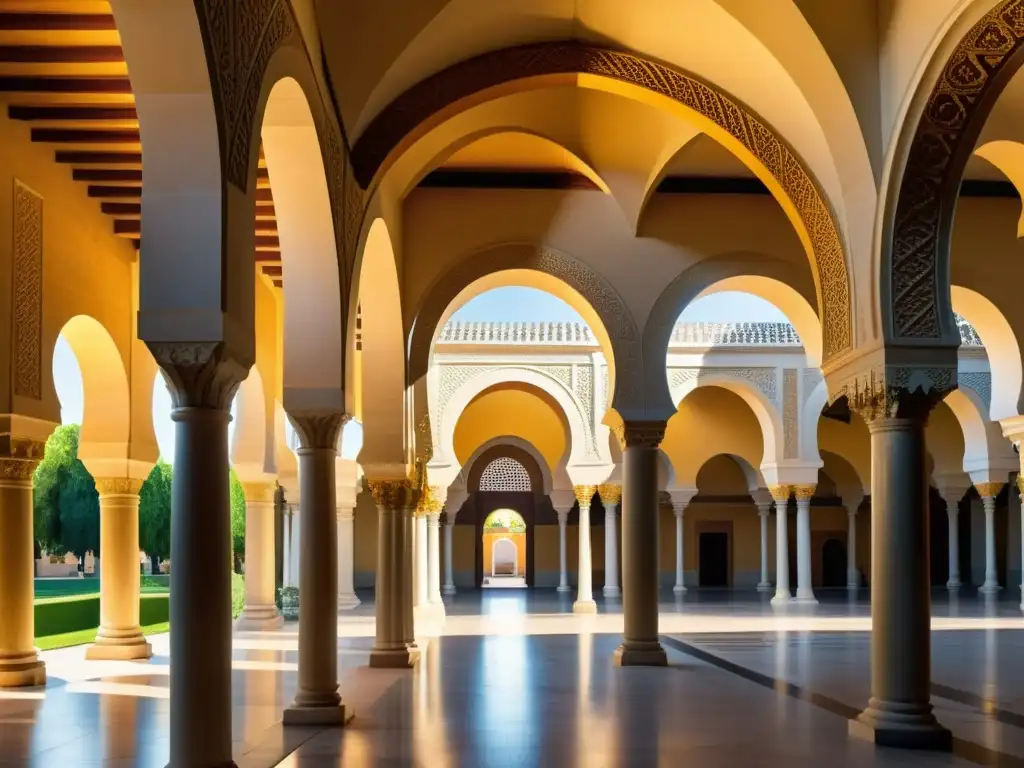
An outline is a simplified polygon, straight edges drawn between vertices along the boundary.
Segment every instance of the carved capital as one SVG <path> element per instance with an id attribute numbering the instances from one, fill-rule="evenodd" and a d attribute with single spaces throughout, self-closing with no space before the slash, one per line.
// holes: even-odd
<path id="1" fill-rule="evenodd" d="M 797 501 L 810 501 L 813 497 L 817 486 L 813 484 L 792 485 L 792 490 Z"/>
<path id="2" fill-rule="evenodd" d="M 276 483 L 254 482 L 249 483 L 242 483 L 242 485 L 246 502 L 273 503 L 275 499 L 276 487 Z"/>
<path id="3" fill-rule="evenodd" d="M 886 419 L 908 419 L 924 422 L 930 412 L 956 385 L 956 369 L 941 366 L 932 368 L 891 366 L 880 365 L 861 372 L 842 385 L 838 394 L 846 397 L 850 410 L 856 412 L 868 423 Z"/>
<path id="4" fill-rule="evenodd" d="M 419 493 L 413 481 L 409 479 L 399 480 L 369 480 L 368 484 L 375 503 L 379 508 L 390 510 L 413 508 L 417 505 Z"/>
<path id="5" fill-rule="evenodd" d="M 1000 482 L 989 482 L 985 483 L 975 483 L 974 486 L 981 498 L 994 498 L 998 496 L 1005 483 Z"/>
<path id="6" fill-rule="evenodd" d="M 658 448 L 664 437 L 667 422 L 661 421 L 629 421 L 616 426 L 614 432 L 623 450 L 632 447 Z"/>
<path id="7" fill-rule="evenodd" d="M 604 506 L 617 505 L 621 503 L 622 490 L 622 486 L 617 484 L 610 484 L 606 483 L 598 486 L 598 492 Z"/>
<path id="8" fill-rule="evenodd" d="M 168 383 L 174 408 L 209 408 L 228 411 L 240 384 L 248 375 L 249 365 L 235 360 L 226 350 L 223 344 L 218 342 L 186 343 L 158 342 L 146 342 Z"/>
<path id="9" fill-rule="evenodd" d="M 1018 475 L 1015 482 L 1018 492 L 1019 496 L 1024 500 L 1024 475 Z"/>
<path id="10" fill-rule="evenodd" d="M 774 501 L 778 504 L 784 504 L 788 502 L 791 492 L 790 486 L 786 485 L 776 485 L 768 488 L 769 493 Z"/>
<path id="11" fill-rule="evenodd" d="M 338 411 L 324 411 L 322 412 L 311 412 L 289 413 L 288 417 L 300 439 L 301 449 L 313 449 L 336 450 L 344 426 L 351 418 L 348 414 Z"/>
<path id="12" fill-rule="evenodd" d="M 36 468 L 43 457 L 45 452 L 45 441 L 13 436 L 9 433 L 0 435 L 0 480 L 31 482 Z"/>
<path id="13" fill-rule="evenodd" d="M 593 495 L 597 492 L 597 487 L 593 485 L 575 485 L 573 489 L 577 502 L 581 508 L 585 506 L 589 508 L 592 502 Z"/>
<path id="14" fill-rule="evenodd" d="M 417 502 L 416 512 L 417 516 L 438 516 L 444 507 L 445 497 L 442 487 L 434 486 L 424 485 L 421 490 Z"/>
<path id="15" fill-rule="evenodd" d="M 137 496 L 141 488 L 143 481 L 134 478 L 118 477 L 96 477 L 95 482 L 96 490 L 101 498 L 105 496 Z"/>

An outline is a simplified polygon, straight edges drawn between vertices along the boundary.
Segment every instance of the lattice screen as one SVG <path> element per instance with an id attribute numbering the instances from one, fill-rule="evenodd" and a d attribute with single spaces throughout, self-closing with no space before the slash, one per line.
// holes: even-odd
<path id="1" fill-rule="evenodd" d="M 479 489 L 481 491 L 532 491 L 529 473 L 521 463 L 510 457 L 498 457 L 488 464 L 481 475 Z"/>

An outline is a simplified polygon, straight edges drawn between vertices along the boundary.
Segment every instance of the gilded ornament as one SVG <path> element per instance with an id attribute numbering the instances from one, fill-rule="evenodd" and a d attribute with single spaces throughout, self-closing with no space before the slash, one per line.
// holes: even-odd
<path id="1" fill-rule="evenodd" d="M 776 485 L 768 488 L 769 493 L 776 503 L 787 503 L 792 492 L 790 486 L 786 485 Z"/>
<path id="2" fill-rule="evenodd" d="M 610 484 L 606 483 L 598 486 L 598 493 L 604 506 L 617 505 L 621 503 L 622 490 L 622 486 L 617 484 Z"/>
<path id="3" fill-rule="evenodd" d="M 666 422 L 662 421 L 632 421 L 622 423 L 614 427 L 614 432 L 619 441 L 622 450 L 633 447 L 656 449 L 660 445 L 664 437 Z"/>
<path id="4" fill-rule="evenodd" d="M 1023 499 L 1021 500 L 1024 501 L 1024 475 L 1018 475 L 1015 482 L 1019 496 Z"/>
<path id="5" fill-rule="evenodd" d="M 580 507 L 590 507 L 594 495 L 598 490 L 597 486 L 591 485 L 574 485 L 574 491 L 575 497 Z"/>
<path id="6" fill-rule="evenodd" d="M 985 483 L 975 483 L 974 486 L 981 498 L 994 498 L 998 496 L 1005 483 L 1000 482 L 989 482 Z"/>
<path id="7" fill-rule="evenodd" d="M 376 505 L 380 508 L 392 510 L 415 507 L 418 499 L 418 491 L 412 480 L 408 479 L 399 480 L 368 480 L 370 491 Z"/>
<path id="8" fill-rule="evenodd" d="M 38 461 L 25 460 L 23 459 L 0 458 L 0 480 L 21 481 L 31 483 L 35 470 L 38 465 Z"/>
<path id="9" fill-rule="evenodd" d="M 273 503 L 276 490 L 276 484 L 264 482 L 247 482 L 242 484 L 245 500 L 249 502 Z"/>
<path id="10" fill-rule="evenodd" d="M 143 481 L 135 478 L 119 477 L 97 477 L 95 481 L 96 490 L 101 498 L 105 496 L 137 496 L 141 488 Z"/>
<path id="11" fill-rule="evenodd" d="M 810 501 L 813 497 L 817 486 L 813 484 L 801 484 L 792 486 L 793 493 L 797 501 Z"/>

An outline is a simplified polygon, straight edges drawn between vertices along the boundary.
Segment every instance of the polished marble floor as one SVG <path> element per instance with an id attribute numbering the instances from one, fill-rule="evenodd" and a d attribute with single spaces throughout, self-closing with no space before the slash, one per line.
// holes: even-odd
<path id="1" fill-rule="evenodd" d="M 340 692 L 357 716 L 346 730 L 283 729 L 279 719 L 296 686 L 297 640 L 295 625 L 270 633 L 240 633 L 234 638 L 234 753 L 238 766 L 420 766 L 441 768 L 527 766 L 839 766 L 1024 765 L 1024 617 L 1010 589 L 996 602 L 965 594 L 953 602 L 938 592 L 933 607 L 933 697 L 940 719 L 955 732 L 954 755 L 892 752 L 847 736 L 847 720 L 867 701 L 870 608 L 866 601 L 822 594 L 819 606 L 775 608 L 762 595 L 734 592 L 690 592 L 678 600 L 666 592 L 660 615 L 670 659 L 669 669 L 618 669 L 609 662 L 623 630 L 620 604 L 601 600 L 597 617 L 571 614 L 572 596 L 547 591 L 490 590 L 461 593 L 449 601 L 445 625 L 421 626 L 422 662 L 411 672 L 371 670 L 366 666 L 373 633 L 373 608 L 369 601 L 339 618 Z M 82 648 L 45 653 L 50 678 L 46 689 L 0 692 L 0 766 L 163 766 L 168 757 L 168 637 L 155 636 L 155 658 L 147 663 L 86 662 Z"/>

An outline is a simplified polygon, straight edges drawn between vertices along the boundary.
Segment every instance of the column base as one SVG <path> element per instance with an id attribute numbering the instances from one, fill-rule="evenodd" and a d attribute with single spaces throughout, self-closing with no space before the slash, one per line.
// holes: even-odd
<path id="1" fill-rule="evenodd" d="M 667 655 L 665 650 L 658 641 L 624 641 L 614 653 L 613 659 L 615 664 L 619 666 L 667 666 Z"/>
<path id="2" fill-rule="evenodd" d="M 338 602 L 338 606 L 339 610 L 349 610 L 353 609 L 362 603 L 354 593 L 339 595 Z"/>
<path id="3" fill-rule="evenodd" d="M 598 612 L 596 603 L 593 599 L 585 600 L 576 599 L 573 604 L 573 612 L 581 614 L 595 614 Z"/>
<path id="4" fill-rule="evenodd" d="M 768 581 L 758 583 L 756 588 L 757 592 L 761 593 L 765 593 L 772 592 L 774 589 L 773 585 Z"/>
<path id="5" fill-rule="evenodd" d="M 455 585 L 444 585 L 442 588 L 442 595 L 455 595 L 457 592 Z"/>
<path id="6" fill-rule="evenodd" d="M 284 620 L 277 610 L 275 605 L 258 605 L 254 606 L 245 606 L 234 625 L 236 631 L 264 631 L 278 629 L 283 626 Z"/>
<path id="7" fill-rule="evenodd" d="M 602 593 L 605 597 L 610 598 L 617 598 L 621 597 L 621 588 L 617 586 L 604 586 L 602 589 Z"/>
<path id="8" fill-rule="evenodd" d="M 962 582 L 958 581 L 955 582 L 951 581 L 947 581 L 946 587 L 949 592 L 958 592 L 962 586 Z"/>
<path id="9" fill-rule="evenodd" d="M 371 649 L 369 664 L 370 668 L 393 669 L 413 668 L 418 661 L 420 656 L 419 648 L 405 648 L 395 649 Z"/>
<path id="10" fill-rule="evenodd" d="M 846 588 L 848 592 L 858 592 L 861 587 L 857 584 L 848 583 Z"/>
<path id="11" fill-rule="evenodd" d="M 140 629 L 133 633 L 120 634 L 115 636 L 104 636 L 102 628 L 95 642 L 87 647 L 85 656 L 86 660 L 102 660 L 121 661 L 149 659 L 153 656 L 151 645 L 145 638 Z"/>
<path id="12" fill-rule="evenodd" d="M 888 704 L 877 702 L 873 697 L 868 707 L 856 718 L 849 721 L 848 731 L 851 736 L 868 740 L 879 746 L 897 748 L 948 752 L 952 750 L 952 733 L 939 724 L 932 713 L 930 704 L 924 707 L 901 704 Z"/>
<path id="13" fill-rule="evenodd" d="M 561 593 L 566 593 L 571 591 L 571 587 L 568 585 L 561 585 L 561 584 L 557 587 L 556 592 Z"/>
<path id="14" fill-rule="evenodd" d="M 42 686 L 46 684 L 46 676 L 45 663 L 39 659 L 34 649 L 30 654 L 0 660 L 0 688 L 17 687 L 29 687 Z"/>
<path id="15" fill-rule="evenodd" d="M 687 592 L 688 590 L 686 586 L 681 584 L 677 584 L 673 586 L 673 593 L 678 594 L 682 594 Z"/>
<path id="16" fill-rule="evenodd" d="M 344 704 L 339 702 L 332 705 L 313 706 L 293 704 L 285 709 L 283 713 L 283 726 L 330 726 L 343 727 L 352 720 L 353 714 Z"/>
<path id="17" fill-rule="evenodd" d="M 787 604 L 792 602 L 792 596 L 787 592 L 776 592 L 776 594 L 772 597 L 770 602 L 774 605 L 783 604 Z"/>
<path id="18" fill-rule="evenodd" d="M 796 596 L 793 601 L 794 602 L 805 605 L 817 605 L 818 602 L 812 591 L 808 590 L 804 592 L 798 590 Z"/>
<path id="19" fill-rule="evenodd" d="M 1002 587 L 997 583 L 993 584 L 984 584 L 978 589 L 979 594 L 987 594 L 985 595 L 995 594 L 1002 590 Z"/>

